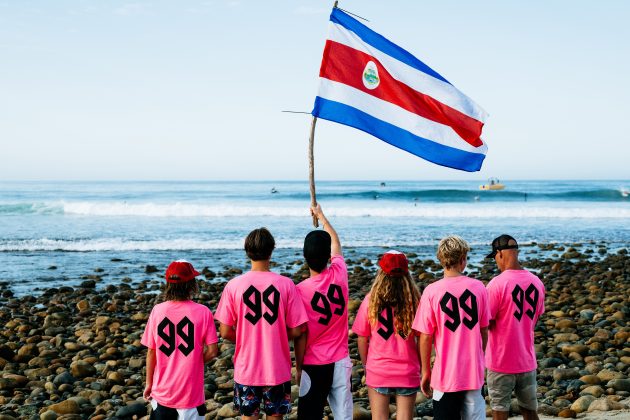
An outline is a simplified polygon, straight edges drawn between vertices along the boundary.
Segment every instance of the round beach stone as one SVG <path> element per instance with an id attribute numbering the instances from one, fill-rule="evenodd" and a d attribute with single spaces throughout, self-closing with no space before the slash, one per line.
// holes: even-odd
<path id="1" fill-rule="evenodd" d="M 553 379 L 556 381 L 568 380 L 572 379 L 576 379 L 580 377 L 580 374 L 578 370 L 572 369 L 566 369 L 558 368 L 553 370 Z"/>
<path id="2" fill-rule="evenodd" d="M 52 405 L 47 408 L 59 414 L 75 414 L 80 412 L 80 408 L 78 403 L 73 400 L 69 399 Z"/>
<path id="3" fill-rule="evenodd" d="M 580 391 L 580 395 L 591 395 L 597 398 L 601 397 L 605 392 L 605 391 L 601 386 L 597 385 L 592 385 Z"/>
<path id="4" fill-rule="evenodd" d="M 608 382 L 607 387 L 614 389 L 616 391 L 630 391 L 630 379 L 614 379 Z"/>
<path id="5" fill-rule="evenodd" d="M 51 410 L 48 410 L 40 414 L 40 420 L 56 420 L 58 416 L 56 412 Z"/>
<path id="6" fill-rule="evenodd" d="M 597 399 L 591 395 L 586 395 L 581 397 L 580 397 L 571 405 L 570 409 L 576 412 L 577 413 L 581 413 L 587 411 L 591 403 Z"/>

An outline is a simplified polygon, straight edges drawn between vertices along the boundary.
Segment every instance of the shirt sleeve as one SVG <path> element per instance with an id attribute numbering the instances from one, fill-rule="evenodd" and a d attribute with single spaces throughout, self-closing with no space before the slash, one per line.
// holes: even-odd
<path id="1" fill-rule="evenodd" d="M 206 328 L 204 344 L 208 345 L 213 344 L 218 342 L 218 337 L 216 327 L 212 313 L 208 308 L 208 320 Z"/>
<path id="2" fill-rule="evenodd" d="M 371 336 L 371 328 L 368 315 L 369 298 L 367 295 L 362 302 L 358 310 L 356 315 L 355 320 L 352 326 L 352 331 L 358 335 L 361 336 L 367 337 Z"/>
<path id="3" fill-rule="evenodd" d="M 417 312 L 416 316 L 411 328 L 423 334 L 433 335 L 437 324 L 433 310 L 432 310 L 429 298 L 429 294 L 425 291 L 421 297 L 419 308 Z"/>
<path id="4" fill-rule="evenodd" d="M 330 265 L 328 266 L 328 270 L 333 276 L 333 278 L 342 281 L 346 283 L 348 282 L 348 267 L 346 266 L 346 262 L 341 255 L 333 255 L 330 259 Z"/>
<path id="5" fill-rule="evenodd" d="M 156 343 L 155 334 L 156 330 L 154 324 L 155 324 L 154 317 L 154 311 L 152 310 L 148 320 L 146 324 L 145 329 L 143 335 L 141 339 L 141 343 L 145 346 L 150 349 L 156 349 Z"/>
<path id="6" fill-rule="evenodd" d="M 480 314 L 479 324 L 480 322 L 480 328 L 488 327 L 490 319 L 491 319 L 490 314 L 489 296 L 488 292 L 485 287 L 482 286 L 480 289 L 481 304 L 480 311 L 479 316 Z"/>
<path id="7" fill-rule="evenodd" d="M 224 288 L 219 303 L 215 312 L 215 318 L 221 323 L 230 326 L 234 326 L 237 320 L 236 315 L 234 304 L 233 294 L 229 282 Z"/>
<path id="8" fill-rule="evenodd" d="M 289 290 L 287 303 L 286 320 L 286 324 L 288 328 L 295 328 L 307 322 L 308 318 L 301 296 L 297 290 L 297 288 L 290 279 L 287 279 L 289 285 L 288 290 Z"/>

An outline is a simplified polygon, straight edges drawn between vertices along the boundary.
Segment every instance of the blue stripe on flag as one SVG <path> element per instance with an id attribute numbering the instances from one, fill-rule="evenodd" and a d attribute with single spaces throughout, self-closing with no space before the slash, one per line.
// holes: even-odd
<path id="1" fill-rule="evenodd" d="M 338 24 L 355 33 L 365 42 L 384 53 L 408 65 L 433 77 L 450 84 L 445 78 L 405 50 L 369 28 L 347 14 L 337 8 L 333 8 L 330 18 L 331 21 Z"/>
<path id="2" fill-rule="evenodd" d="M 470 172 L 480 171 L 485 155 L 478 153 L 472 153 L 440 144 L 413 134 L 392 124 L 383 121 L 353 107 L 317 96 L 312 113 L 316 117 L 344 124 L 356 128 L 374 136 L 392 145 L 424 159 L 439 165 Z"/>

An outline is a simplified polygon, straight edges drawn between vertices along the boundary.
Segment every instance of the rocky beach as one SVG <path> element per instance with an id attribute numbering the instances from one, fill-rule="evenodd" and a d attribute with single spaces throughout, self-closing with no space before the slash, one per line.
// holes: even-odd
<path id="1" fill-rule="evenodd" d="M 12 287 L 21 279 L 0 283 L 0 419 L 69 419 L 142 418 L 148 415 L 148 405 L 142 397 L 145 374 L 145 348 L 139 343 L 150 310 L 158 301 L 164 267 L 147 265 L 137 268 L 155 276 L 150 280 L 136 281 L 126 277 L 103 284 L 103 270 L 97 267 L 88 268 L 80 286 L 52 288 L 32 294 L 13 295 Z M 545 417 L 630 419 L 630 258 L 626 249 L 610 249 L 604 242 L 587 244 L 533 244 L 523 248 L 524 266 L 540 275 L 547 289 L 546 310 L 536 329 L 536 348 L 539 364 L 538 373 L 539 413 Z M 218 358 L 207 365 L 205 376 L 207 419 L 236 417 L 232 402 L 232 359 L 234 344 L 220 341 Z M 350 279 L 350 324 L 373 279 L 376 256 L 361 255 L 360 249 L 347 249 L 345 253 Z M 215 309 L 224 284 L 217 280 L 236 276 L 248 268 L 235 266 L 218 273 L 204 268 L 197 301 Z M 350 334 L 350 353 L 355 365 L 352 378 L 355 404 L 355 419 L 370 419 L 367 394 L 357 350 L 356 336 Z M 437 261 L 408 253 L 412 270 L 421 290 L 442 275 Z M 296 270 L 303 262 L 297 259 L 290 264 L 274 265 L 273 270 L 299 281 L 307 275 L 306 267 Z M 468 274 L 485 282 L 497 274 L 493 262 L 470 266 Z M 419 394 L 415 412 L 418 418 L 431 418 L 433 403 Z M 518 416 L 518 406 L 513 403 L 513 414 Z M 293 395 L 297 398 L 297 387 L 293 386 Z M 288 417 L 295 418 L 295 411 Z"/>

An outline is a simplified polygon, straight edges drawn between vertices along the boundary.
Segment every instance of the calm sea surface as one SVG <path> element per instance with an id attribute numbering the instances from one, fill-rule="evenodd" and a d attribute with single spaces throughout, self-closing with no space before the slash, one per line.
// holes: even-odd
<path id="1" fill-rule="evenodd" d="M 246 262 L 242 246 L 244 237 L 253 228 L 267 226 L 275 235 L 278 248 L 273 257 L 287 269 L 299 258 L 303 238 L 312 228 L 308 207 L 310 201 L 307 182 L 258 181 L 254 182 L 5 182 L 0 184 L 0 282 L 7 281 L 16 293 L 29 293 L 45 287 L 80 284 L 82 275 L 92 274 L 97 267 L 103 269 L 103 283 L 119 282 L 125 276 L 137 281 L 153 276 L 144 273 L 145 264 L 155 264 L 161 271 L 172 259 L 187 258 L 196 266 L 221 271 L 227 266 L 245 267 Z M 386 182 L 385 186 L 373 181 L 349 182 L 318 182 L 318 200 L 340 234 L 344 247 L 353 247 L 355 254 L 375 259 L 385 246 L 394 248 L 432 258 L 438 239 L 448 234 L 458 234 L 473 244 L 472 263 L 478 262 L 492 238 L 502 233 L 510 233 L 522 242 L 584 243 L 606 241 L 611 248 L 627 247 L 630 240 L 630 197 L 622 196 L 630 187 L 630 181 L 507 181 L 504 191 L 478 191 L 479 182 Z"/>

